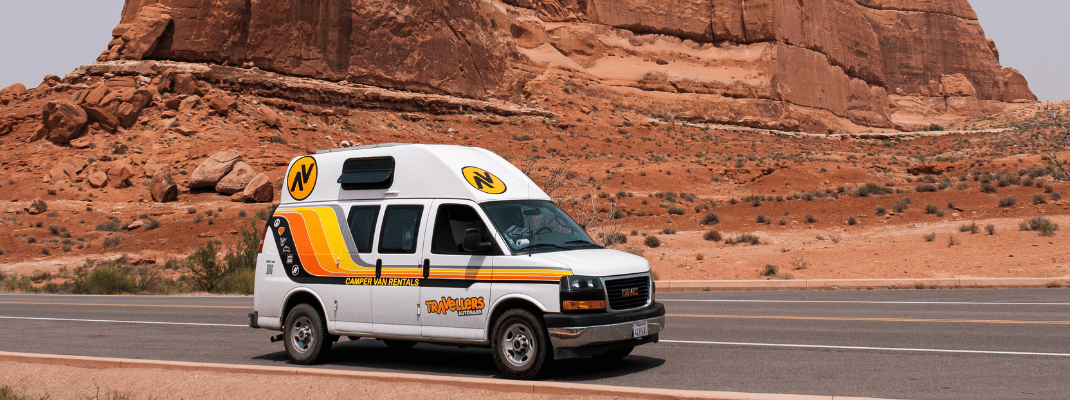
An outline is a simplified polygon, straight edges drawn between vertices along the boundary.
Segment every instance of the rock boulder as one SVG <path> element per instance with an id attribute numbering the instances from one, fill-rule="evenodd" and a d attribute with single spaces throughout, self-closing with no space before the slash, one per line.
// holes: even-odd
<path id="1" fill-rule="evenodd" d="M 233 169 L 216 184 L 215 189 L 218 193 L 231 194 L 242 192 L 248 185 L 256 175 L 255 171 L 246 163 L 240 161 L 233 165 Z"/>
<path id="2" fill-rule="evenodd" d="M 196 169 L 191 176 L 189 186 L 191 188 L 215 187 L 220 180 L 230 173 L 235 164 L 241 161 L 241 154 L 231 151 L 225 151 L 223 152 L 218 152 L 202 162 Z"/>
<path id="3" fill-rule="evenodd" d="M 154 201 L 163 203 L 177 200 L 178 188 L 172 177 L 169 167 L 164 167 L 157 171 L 157 173 L 152 177 L 150 187 L 150 193 Z"/>
<path id="4" fill-rule="evenodd" d="M 88 120 L 86 112 L 72 102 L 64 100 L 55 100 L 46 104 L 42 113 L 43 125 L 34 137 L 36 139 L 44 138 L 58 145 L 66 145 L 71 140 L 81 135 Z"/>
<path id="5" fill-rule="evenodd" d="M 269 202 L 273 200 L 274 196 L 274 188 L 271 181 L 266 174 L 262 173 L 252 179 L 252 181 L 247 185 L 242 193 L 242 197 L 245 201 L 258 202 Z"/>

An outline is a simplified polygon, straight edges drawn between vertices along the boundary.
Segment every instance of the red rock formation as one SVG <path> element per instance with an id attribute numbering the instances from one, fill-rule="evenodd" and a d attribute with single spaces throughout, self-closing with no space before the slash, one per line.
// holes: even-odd
<path id="1" fill-rule="evenodd" d="M 912 129 L 920 119 L 952 119 L 1000 110 L 1002 102 L 1035 100 L 1020 72 L 1000 66 L 994 44 L 986 38 L 968 1 L 876 0 L 490 0 L 475 2 L 455 0 L 406 0 L 301 2 L 289 0 L 128 0 L 107 53 L 126 59 L 146 58 L 250 66 L 285 74 L 468 97 L 516 99 L 522 94 L 530 98 L 552 97 L 556 90 L 540 91 L 542 76 L 560 76 L 597 85 L 609 96 L 648 98 L 635 106 L 653 110 L 655 103 L 689 102 L 685 117 L 698 120 L 818 131 L 864 127 Z M 172 73 L 160 78 L 160 84 L 174 85 L 174 92 L 203 95 L 208 90 L 187 85 L 185 77 Z"/>

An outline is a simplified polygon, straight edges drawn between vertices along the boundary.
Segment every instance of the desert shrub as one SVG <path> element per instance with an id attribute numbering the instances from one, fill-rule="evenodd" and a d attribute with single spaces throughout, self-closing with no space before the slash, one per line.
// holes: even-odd
<path id="1" fill-rule="evenodd" d="M 79 294 L 99 294 L 103 295 L 126 294 L 135 294 L 140 293 L 136 280 L 114 264 L 108 263 L 109 264 L 99 265 L 83 276 L 76 277 L 72 282 L 72 287 L 71 292 Z"/>
<path id="2" fill-rule="evenodd" d="M 937 191 L 937 187 L 935 185 L 926 183 L 921 183 L 916 186 L 916 192 L 935 192 Z"/>
<path id="3" fill-rule="evenodd" d="M 994 235 L 996 230 L 996 229 L 995 225 L 991 224 L 989 224 L 985 226 L 985 231 L 990 235 Z"/>
<path id="4" fill-rule="evenodd" d="M 725 241 L 726 244 L 741 244 L 760 245 L 760 239 L 757 235 L 749 234 L 741 234 L 726 240 Z"/>
<path id="5" fill-rule="evenodd" d="M 718 231 L 714 230 L 709 230 L 705 232 L 704 232 L 703 236 L 704 240 L 709 241 L 713 241 L 717 242 L 722 240 L 722 236 Z"/>
<path id="6" fill-rule="evenodd" d="M 858 220 L 856 217 L 852 216 L 850 216 L 847 220 L 847 224 L 850 226 L 854 226 L 858 224 Z"/>
<path id="7" fill-rule="evenodd" d="M 1011 195 L 1012 196 L 1008 196 L 1000 198 L 999 203 L 999 207 L 1010 207 L 1016 205 L 1017 200 L 1015 196 Z"/>
<path id="8" fill-rule="evenodd" d="M 152 230 L 158 228 L 161 224 L 158 220 L 150 218 L 148 222 L 147 221 L 143 227 L 144 230 Z"/>
<path id="9" fill-rule="evenodd" d="M 1042 216 L 1038 216 L 1022 221 L 1019 225 L 1020 229 L 1024 231 L 1036 231 L 1042 236 L 1053 236 L 1060 227 L 1047 218 Z"/>
<path id="10" fill-rule="evenodd" d="M 618 244 L 623 244 L 627 243 L 627 235 L 621 232 L 612 232 L 605 235 L 603 239 L 604 246 L 612 246 Z"/>
<path id="11" fill-rule="evenodd" d="M 757 223 L 768 224 L 770 223 L 770 218 L 763 214 L 761 214 L 756 217 L 756 221 Z"/>
<path id="12" fill-rule="evenodd" d="M 990 194 L 994 194 L 998 192 L 998 190 L 990 181 L 986 181 L 981 183 L 980 188 L 982 192 Z"/>
<path id="13" fill-rule="evenodd" d="M 779 275 L 779 267 L 773 264 L 766 264 L 763 269 L 762 273 L 760 274 L 763 276 L 775 276 Z"/>
<path id="14" fill-rule="evenodd" d="M 923 239 L 927 242 L 931 242 L 935 240 L 936 236 L 936 234 L 934 233 L 924 234 Z"/>
<path id="15" fill-rule="evenodd" d="M 887 209 L 883 205 L 880 205 L 876 206 L 876 215 L 881 216 L 883 216 L 887 214 Z"/>
<path id="16" fill-rule="evenodd" d="M 675 206 L 670 206 L 667 210 L 669 214 L 674 215 L 684 215 L 686 211 L 683 207 Z"/>
<path id="17" fill-rule="evenodd" d="M 712 212 L 708 212 L 702 219 L 700 223 L 703 225 L 711 225 L 720 223 L 720 218 L 718 214 Z"/>
<path id="18" fill-rule="evenodd" d="M 936 206 L 932 204 L 927 204 L 924 208 L 927 214 L 934 215 L 938 214 L 940 211 L 939 207 Z"/>
<path id="19" fill-rule="evenodd" d="M 192 206 L 187 208 L 187 214 L 195 214 L 197 211 L 196 207 L 195 207 Z"/>
<path id="20" fill-rule="evenodd" d="M 1002 173 L 997 176 L 997 183 L 998 187 L 1005 187 L 1013 185 L 1018 185 L 1021 183 L 1021 179 L 1018 175 L 1007 173 Z"/>
<path id="21" fill-rule="evenodd" d="M 672 234 L 676 234 L 677 232 L 677 230 L 671 227 L 666 227 L 662 229 L 662 234 L 670 235 Z"/>
<path id="22" fill-rule="evenodd" d="M 814 223 L 818 222 L 818 221 L 815 216 L 809 213 L 806 213 L 804 217 L 808 223 Z"/>
<path id="23" fill-rule="evenodd" d="M 1032 204 L 1037 205 L 1048 203 L 1047 202 L 1043 194 L 1035 194 L 1032 199 Z"/>
<path id="24" fill-rule="evenodd" d="M 895 212 L 900 213 L 904 212 L 905 210 L 909 209 L 910 202 L 906 200 L 907 198 L 897 200 L 893 203 L 892 207 Z"/>
<path id="25" fill-rule="evenodd" d="M 643 243 L 648 247 L 652 248 L 656 248 L 660 246 L 661 245 L 661 241 L 656 236 L 650 235 L 651 236 L 647 236 Z"/>
<path id="26" fill-rule="evenodd" d="M 866 197 L 870 196 L 891 194 L 893 190 L 889 188 L 871 182 L 864 185 L 858 187 L 858 197 Z"/>
<path id="27" fill-rule="evenodd" d="M 112 218 L 112 219 L 104 223 L 100 223 L 96 225 L 95 230 L 100 231 L 104 231 L 117 232 L 122 230 L 122 225 L 120 220 L 116 218 Z"/>
<path id="28" fill-rule="evenodd" d="M 105 249 L 113 248 L 117 246 L 121 243 L 121 235 L 115 235 L 107 237 L 103 240 L 102 247 Z"/>
<path id="29" fill-rule="evenodd" d="M 959 232 L 967 232 L 973 234 L 977 234 L 980 230 L 980 226 L 975 222 L 972 221 L 968 224 L 964 224 L 959 226 Z"/>
<path id="30" fill-rule="evenodd" d="M 948 247 L 950 247 L 961 244 L 960 243 L 959 240 L 952 235 L 953 236 L 949 236 L 948 241 Z"/>

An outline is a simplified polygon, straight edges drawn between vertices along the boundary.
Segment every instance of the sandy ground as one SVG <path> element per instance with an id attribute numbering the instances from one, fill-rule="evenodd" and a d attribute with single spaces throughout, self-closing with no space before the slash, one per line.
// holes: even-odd
<path id="1" fill-rule="evenodd" d="M 0 363 L 0 386 L 10 386 L 18 394 L 30 399 L 139 399 L 175 400 L 182 399 L 255 399 L 266 400 L 303 399 L 447 399 L 468 400 L 501 399 L 542 400 L 549 399 L 621 399 L 621 397 L 583 396 L 556 396 L 497 392 L 444 386 L 407 383 L 393 383 L 354 379 L 283 376 L 233 373 L 173 371 L 154 369 L 95 369 L 13 362 Z"/>

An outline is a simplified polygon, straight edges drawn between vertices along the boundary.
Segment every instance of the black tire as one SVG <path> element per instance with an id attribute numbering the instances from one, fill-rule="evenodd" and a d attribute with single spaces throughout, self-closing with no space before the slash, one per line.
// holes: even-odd
<path id="1" fill-rule="evenodd" d="M 296 306 L 288 313 L 284 330 L 284 341 L 288 356 L 293 363 L 305 365 L 312 364 L 322 359 L 330 351 L 333 341 L 329 340 L 324 319 L 316 309 L 308 304 L 303 303 Z"/>
<path id="2" fill-rule="evenodd" d="M 492 352 L 495 363 L 500 372 L 506 377 L 512 379 L 531 379 L 538 375 L 551 353 L 551 344 L 545 327 L 541 319 L 524 309 L 511 309 L 502 314 L 496 322 L 493 332 L 492 341 Z"/>
<path id="3" fill-rule="evenodd" d="M 382 339 L 382 340 L 389 348 L 397 350 L 405 350 L 410 349 L 418 342 L 407 340 Z"/>
<path id="4" fill-rule="evenodd" d="M 604 353 L 597 355 L 593 356 L 594 359 L 600 361 L 604 362 L 617 361 L 622 359 L 628 356 L 633 350 L 635 346 L 631 346 L 618 349 L 610 350 Z"/>

